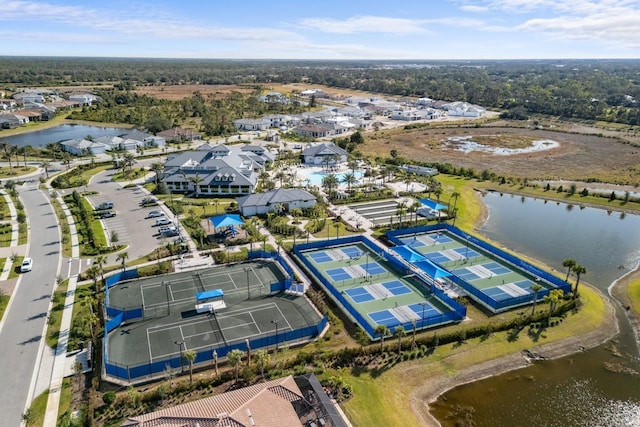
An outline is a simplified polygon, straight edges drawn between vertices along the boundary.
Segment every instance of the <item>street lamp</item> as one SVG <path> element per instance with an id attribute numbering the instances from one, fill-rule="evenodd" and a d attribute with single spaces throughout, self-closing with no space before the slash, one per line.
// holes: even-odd
<path id="1" fill-rule="evenodd" d="M 424 327 L 424 314 L 425 308 L 428 304 L 427 300 L 419 303 L 422 307 L 421 325 L 421 329 L 425 328 Z"/>
<path id="2" fill-rule="evenodd" d="M 247 278 L 246 276 L 247 286 L 247 299 L 250 299 L 250 287 L 249 276 L 249 272 L 252 271 L 252 268 L 245 268 L 244 271 L 246 272 Z"/>
<path id="3" fill-rule="evenodd" d="M 272 320 L 271 323 L 275 325 L 275 341 L 276 351 L 280 350 L 279 349 L 278 342 L 278 325 L 279 321 L 277 320 Z"/>
<path id="4" fill-rule="evenodd" d="M 174 344 L 178 345 L 180 350 L 180 360 L 181 374 L 185 373 L 184 372 L 183 355 L 183 351 L 184 341 L 180 340 L 181 341 L 175 341 Z"/>
<path id="5" fill-rule="evenodd" d="M 167 303 L 167 306 L 168 314 L 170 314 L 170 307 L 169 290 L 170 282 L 166 281 L 163 281 L 162 283 L 165 287 Z"/>

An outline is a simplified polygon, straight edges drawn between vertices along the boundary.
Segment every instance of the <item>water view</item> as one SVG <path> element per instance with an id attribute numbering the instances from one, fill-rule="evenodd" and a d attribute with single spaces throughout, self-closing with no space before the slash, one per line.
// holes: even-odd
<path id="1" fill-rule="evenodd" d="M 0 142 L 5 142 L 17 146 L 21 146 L 44 147 L 48 144 L 65 140 L 77 138 L 84 138 L 89 135 L 95 138 L 102 136 L 111 135 L 116 136 L 126 133 L 128 129 L 118 128 L 92 126 L 86 125 L 64 124 L 59 126 L 11 136 L 2 137 L 2 133 L 0 131 Z"/>
<path id="2" fill-rule="evenodd" d="M 553 361 L 538 362 L 530 367 L 459 387 L 442 396 L 432 410 L 443 426 L 455 426 L 462 419 L 471 420 L 478 426 L 640 426 L 640 363 L 635 338 L 624 316 L 617 310 L 622 332 L 611 342 L 594 349 Z M 517 196 L 489 193 L 483 198 L 491 213 L 481 231 L 491 239 L 517 251 L 535 258 L 560 271 L 564 270 L 561 264 L 564 259 L 572 258 L 587 268 L 587 274 L 582 278 L 604 292 L 610 283 L 634 267 L 640 258 L 640 216 L 587 208 Z M 611 351 L 614 346 L 619 355 Z"/>
<path id="3" fill-rule="evenodd" d="M 322 183 L 323 178 L 329 174 L 322 171 L 310 169 L 301 169 L 297 171 L 297 173 L 302 181 L 308 180 L 310 185 L 320 186 Z M 349 172 L 333 173 L 341 184 L 345 175 L 352 171 L 347 171 Z M 363 171 L 357 170 L 353 172 L 356 178 L 356 179 L 360 180 L 364 175 Z"/>

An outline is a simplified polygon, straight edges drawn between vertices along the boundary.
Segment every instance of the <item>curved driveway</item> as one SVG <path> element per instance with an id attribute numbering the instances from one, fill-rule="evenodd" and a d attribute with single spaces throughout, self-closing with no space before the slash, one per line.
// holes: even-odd
<path id="1" fill-rule="evenodd" d="M 25 406 L 30 399 L 29 392 L 31 383 L 35 381 L 39 373 L 37 366 L 39 350 L 46 328 L 47 314 L 49 310 L 61 259 L 59 230 L 56 217 L 45 193 L 37 188 L 37 182 L 32 182 L 19 188 L 20 197 L 28 215 L 30 227 L 30 242 L 27 254 L 34 259 L 33 271 L 22 275 L 14 291 L 0 334 L 0 371 L 2 378 L 0 385 L 0 412 L 2 416 L 0 425 L 19 426 Z"/>

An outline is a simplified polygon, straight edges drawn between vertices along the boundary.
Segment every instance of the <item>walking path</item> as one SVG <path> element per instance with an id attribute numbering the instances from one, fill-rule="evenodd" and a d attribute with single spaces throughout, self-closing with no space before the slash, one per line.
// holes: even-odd
<path id="1" fill-rule="evenodd" d="M 6 192 L 2 191 L 0 193 L 4 198 L 10 213 L 11 235 L 11 241 L 9 246 L 0 248 L 0 258 L 5 258 L 6 260 L 0 276 L 0 283 L 8 280 L 11 270 L 13 264 L 11 259 L 14 255 L 19 256 L 24 256 L 26 253 L 26 245 L 18 245 L 19 241 L 19 225 L 17 221 L 17 211 L 12 199 Z"/>

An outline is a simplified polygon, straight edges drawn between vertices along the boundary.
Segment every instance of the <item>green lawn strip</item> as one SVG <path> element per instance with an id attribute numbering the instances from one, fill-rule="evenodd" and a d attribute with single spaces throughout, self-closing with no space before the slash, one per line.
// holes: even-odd
<path id="1" fill-rule="evenodd" d="M 401 426 L 421 424 L 411 405 L 412 393 L 416 392 L 419 398 L 419 389 L 435 375 L 454 375 L 461 370 L 486 361 L 511 354 L 543 344 L 591 332 L 605 321 L 605 302 L 599 292 L 586 287 L 581 289 L 581 296 L 584 306 L 576 313 L 571 313 L 557 326 L 545 329 L 536 343 L 527 332 L 528 327 L 522 330 L 515 341 L 508 338 L 511 331 L 495 333 L 488 337 L 467 340 L 462 344 L 454 343 L 437 347 L 433 354 L 422 358 L 397 364 L 377 375 L 372 376 L 370 371 L 355 375 L 352 370 L 327 371 L 325 375 L 338 375 L 353 388 L 353 397 L 342 405 L 353 425 L 382 426 Z M 388 349 L 391 353 L 395 348 L 396 340 L 388 339 Z M 423 405 L 422 400 L 416 405 Z"/>
<path id="2" fill-rule="evenodd" d="M 94 216 L 91 222 L 91 227 L 93 231 L 94 239 L 94 247 L 98 248 L 107 247 L 107 242 L 102 223 L 98 217 L 94 215 Z M 89 202 L 86 197 L 81 198 L 84 209 L 88 212 L 93 212 L 93 207 Z M 80 222 L 76 222 L 76 225 L 80 224 Z"/>
<path id="3" fill-rule="evenodd" d="M 10 218 L 10 213 L 9 206 L 4 196 L 0 196 L 0 220 L 9 220 Z"/>
<path id="4" fill-rule="evenodd" d="M 19 265 L 20 267 L 24 258 L 23 256 L 16 256 L 13 262 L 9 275 L 8 279 L 12 279 L 18 277 L 19 273 L 20 275 L 19 269 Z"/>
<path id="5" fill-rule="evenodd" d="M 71 416 L 72 387 L 73 378 L 64 378 L 62 384 L 60 395 L 60 400 L 58 410 L 58 420 L 57 425 L 71 425 L 63 423 L 66 420 L 70 420 Z"/>
<path id="6" fill-rule="evenodd" d="M 51 199 L 51 203 L 54 209 L 60 228 L 62 231 L 62 253 L 64 257 L 71 257 L 72 253 L 72 245 L 71 238 L 69 232 L 69 225 L 65 214 L 58 200 L 56 199 Z"/>
<path id="7" fill-rule="evenodd" d="M 0 178 L 19 178 L 22 176 L 32 173 L 38 169 L 32 166 L 27 166 L 27 168 L 22 167 L 18 167 L 14 165 L 11 169 L 8 167 L 0 167 Z"/>
<path id="8" fill-rule="evenodd" d="M 7 247 L 11 245 L 12 227 L 13 226 L 9 223 L 2 223 L 4 224 L 0 224 L 0 247 Z"/>
<path id="9" fill-rule="evenodd" d="M 23 224 L 19 224 L 18 228 L 19 232 L 18 239 L 18 245 L 22 245 L 27 243 L 28 241 L 28 227 L 26 223 L 21 223 Z"/>
<path id="10" fill-rule="evenodd" d="M 91 319 L 91 310 L 89 302 L 94 292 L 93 283 L 80 285 L 76 288 L 76 292 L 73 305 L 72 323 L 69 332 L 69 339 L 67 347 L 67 351 L 72 351 L 80 348 L 80 343 L 91 339 L 90 323 Z"/>
<path id="11" fill-rule="evenodd" d="M 126 172 L 121 172 L 123 171 L 117 173 L 112 176 L 112 180 L 118 182 L 125 182 L 144 177 L 149 171 L 142 168 L 134 168 L 132 171 L 126 170 Z"/>
<path id="12" fill-rule="evenodd" d="M 637 316 L 640 316 L 640 276 L 633 280 L 627 287 L 627 293 L 631 301 L 632 308 Z"/>
<path id="13" fill-rule="evenodd" d="M 34 399 L 31 404 L 28 411 L 28 422 L 25 424 L 28 426 L 44 426 L 44 421 L 46 410 L 48 400 L 49 390 L 47 390 L 41 394 Z"/>
<path id="14" fill-rule="evenodd" d="M 46 344 L 53 349 L 57 348 L 60 330 L 66 295 L 68 284 L 68 278 L 60 284 L 54 292 L 52 302 L 52 307 L 47 322 L 48 325 L 45 340 Z"/>

